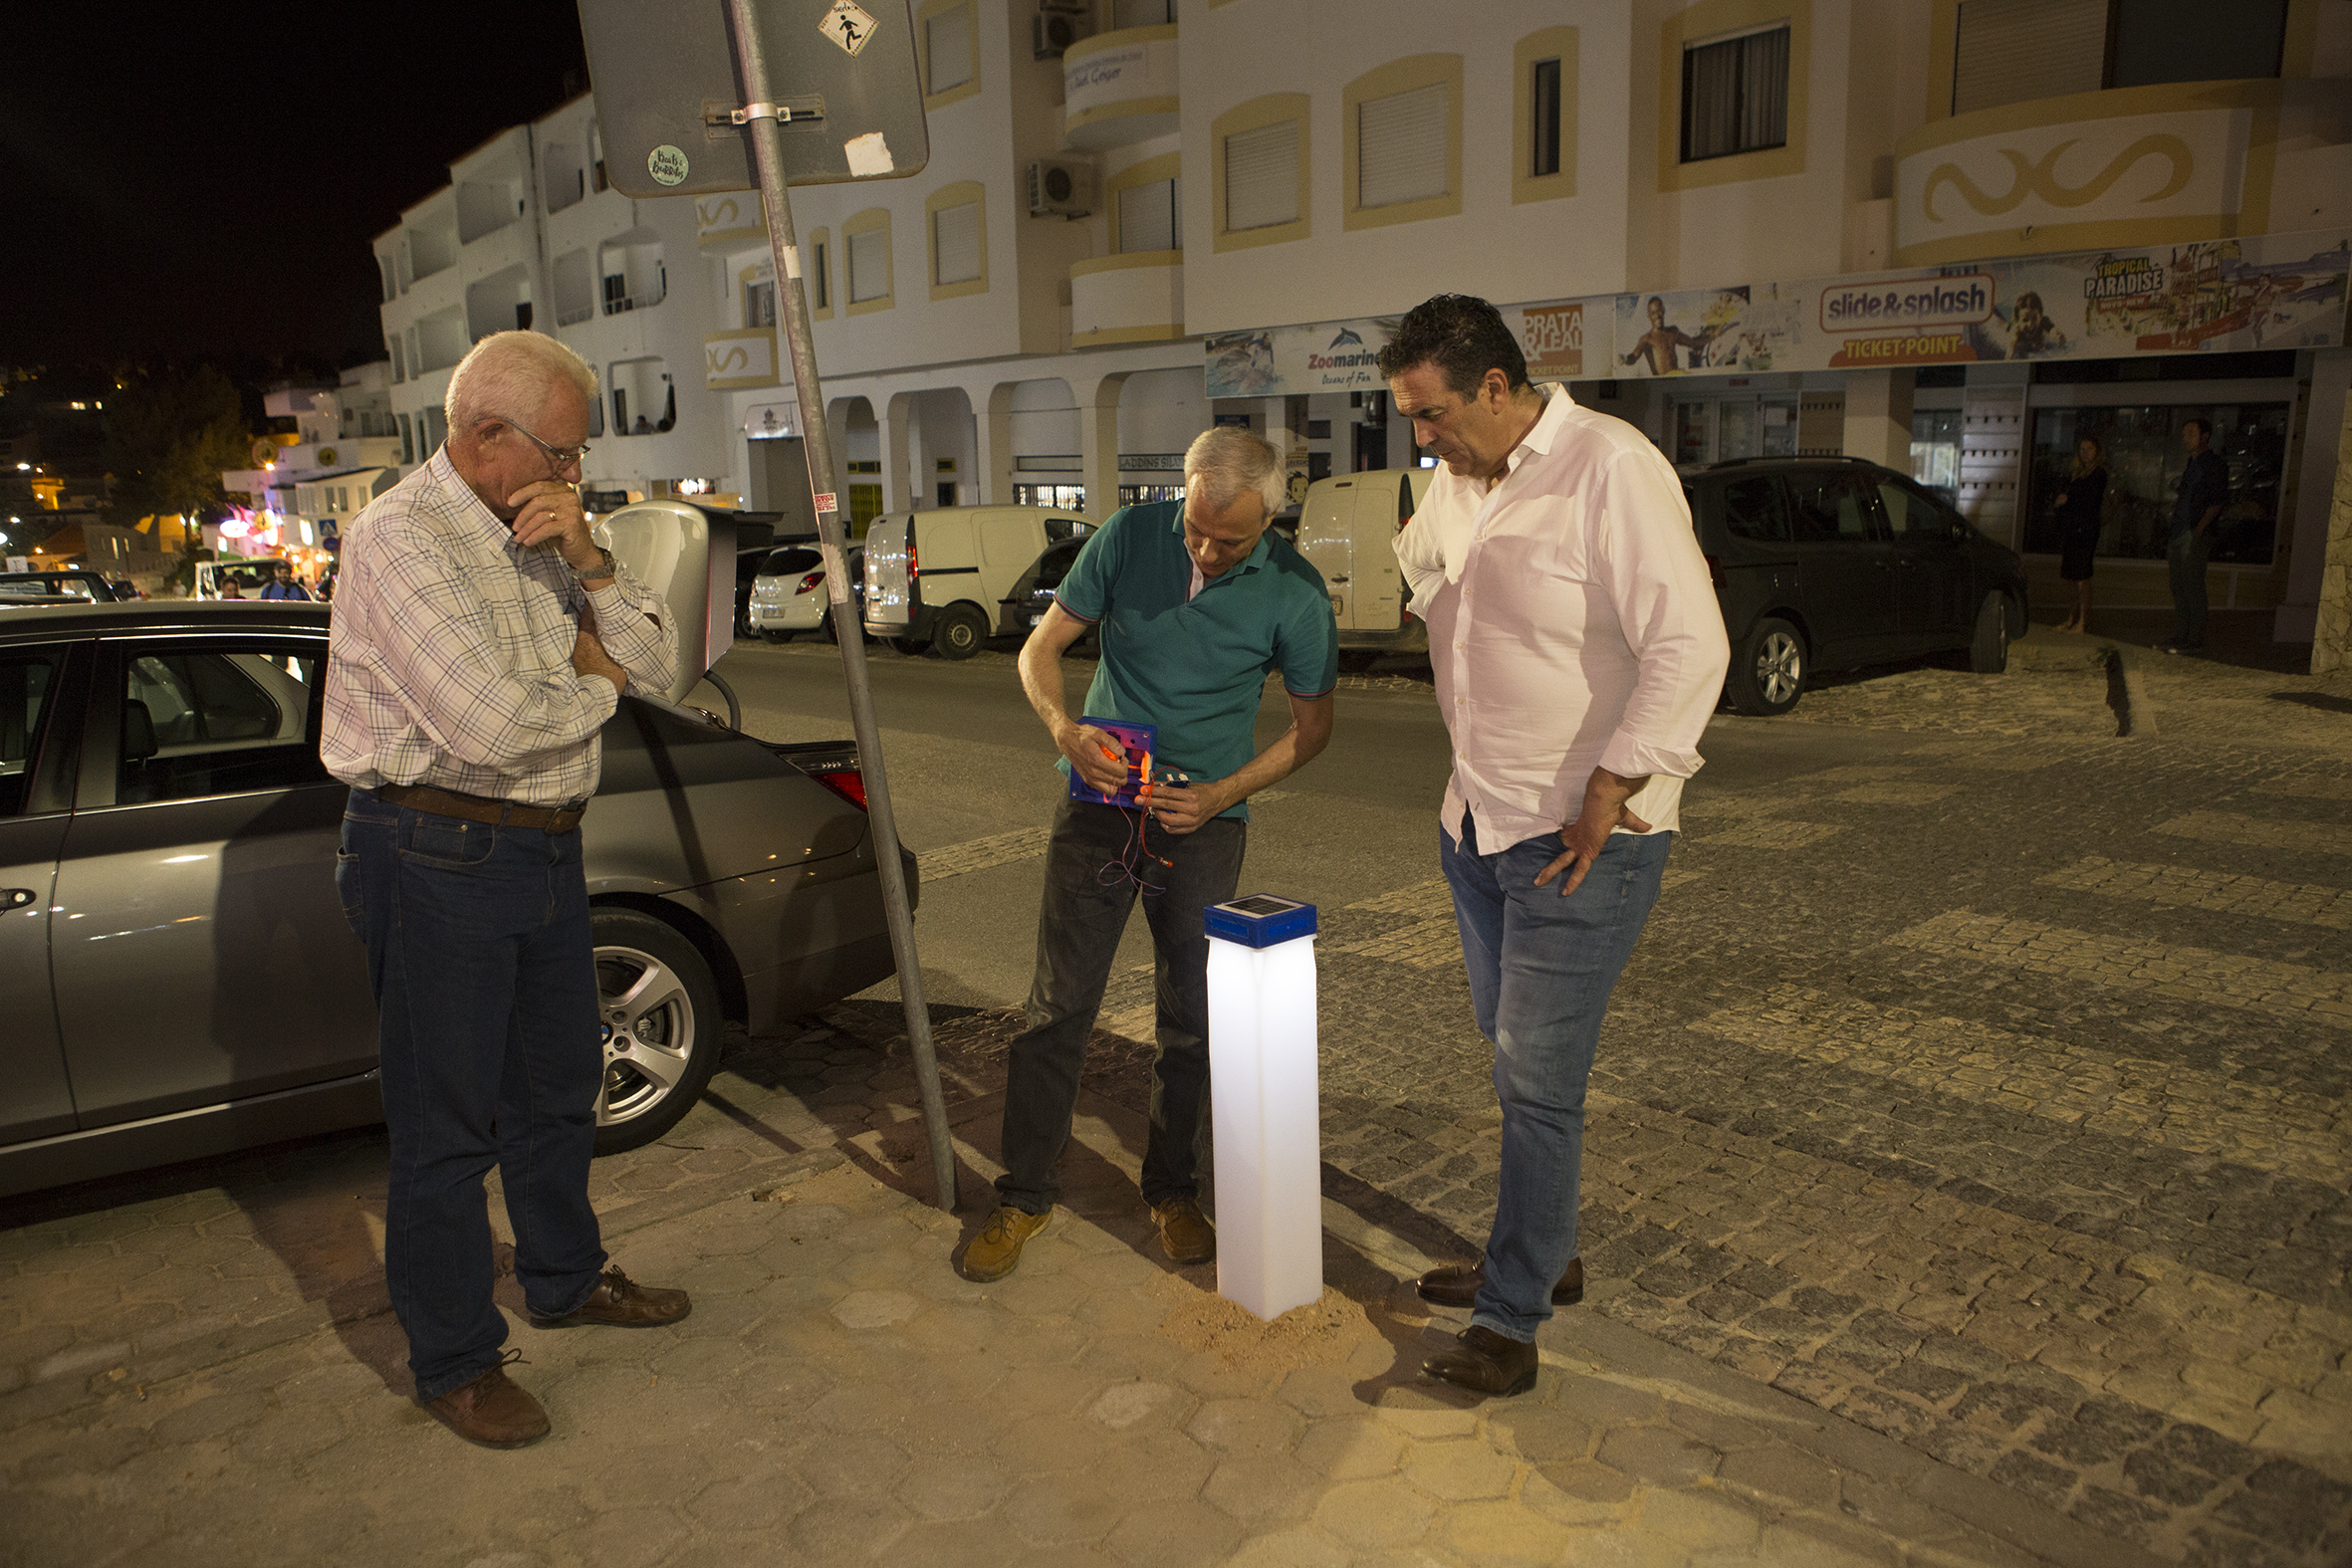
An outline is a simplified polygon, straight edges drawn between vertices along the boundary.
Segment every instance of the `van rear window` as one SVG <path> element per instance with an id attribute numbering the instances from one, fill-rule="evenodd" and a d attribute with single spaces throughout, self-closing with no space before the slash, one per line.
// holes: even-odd
<path id="1" fill-rule="evenodd" d="M 1790 536 L 1783 492 L 1776 477 L 1757 477 L 1729 482 L 1723 488 L 1723 514 L 1727 532 L 1736 538 L 1774 543 L 1786 543 Z"/>

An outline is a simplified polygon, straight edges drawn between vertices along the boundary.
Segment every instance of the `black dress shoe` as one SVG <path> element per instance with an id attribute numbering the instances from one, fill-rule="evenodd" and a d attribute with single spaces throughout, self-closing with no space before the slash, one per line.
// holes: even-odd
<path id="1" fill-rule="evenodd" d="M 1469 1264 L 1446 1264 L 1432 1270 L 1417 1279 L 1416 1289 L 1423 1300 L 1442 1306 L 1468 1308 L 1485 1282 L 1484 1257 Z M 1555 1307 L 1580 1303 L 1583 1292 L 1583 1272 L 1579 1258 L 1571 1258 L 1551 1293 L 1551 1300 Z"/>
<path id="2" fill-rule="evenodd" d="M 1518 1341 L 1475 1324 L 1459 1335 L 1455 1343 L 1431 1355 L 1424 1363 L 1423 1371 L 1435 1379 L 1476 1393 L 1510 1397 L 1530 1390 L 1536 1381 L 1538 1356 L 1534 1343 Z"/>

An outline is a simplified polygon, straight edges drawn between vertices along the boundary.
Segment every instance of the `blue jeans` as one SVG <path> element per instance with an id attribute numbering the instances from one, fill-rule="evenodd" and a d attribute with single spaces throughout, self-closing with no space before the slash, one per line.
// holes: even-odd
<path id="1" fill-rule="evenodd" d="M 1526 1342 L 1551 1314 L 1550 1291 L 1578 1250 L 1577 1229 L 1586 1088 L 1609 996 L 1657 897 L 1674 834 L 1613 834 L 1573 896 L 1560 897 L 1560 879 L 1536 888 L 1532 878 L 1562 849 L 1557 833 L 1548 833 L 1492 854 L 1482 854 L 1467 812 L 1459 847 L 1440 829 L 1441 862 L 1453 895 L 1478 1027 L 1496 1045 L 1494 1084 L 1504 1114 L 1500 1193 L 1472 1323 Z"/>
<path id="2" fill-rule="evenodd" d="M 494 1164 L 501 1170 L 519 1279 L 528 1309 L 544 1317 L 569 1314 L 594 1291 L 606 1259 L 587 1189 L 602 1060 L 592 943 L 579 834 L 475 823 L 393 805 L 366 789 L 353 789 L 346 809 L 336 876 L 345 914 L 367 950 L 371 986 L 378 1005 L 381 1085 L 391 1152 L 384 1254 L 390 1301 L 408 1338 L 417 1398 L 428 1402 L 499 1364 L 508 1324 L 493 1300 L 494 1265 L 483 1179 Z"/>
<path id="3" fill-rule="evenodd" d="M 1092 1030 L 1115 956 L 1139 889 L 1114 869 L 1137 829 L 1135 811 L 1064 798 L 1058 807 L 1051 835 L 1033 988 L 1025 1007 L 1026 1029 L 1010 1046 L 1001 1150 L 1007 1173 L 997 1181 L 1001 1203 L 1034 1214 L 1050 1212 L 1060 1195 L 1055 1167 L 1070 1136 L 1086 1042 Z M 1156 891 L 1144 899 L 1156 960 L 1156 1046 L 1140 1195 L 1150 1205 L 1199 1196 L 1199 1161 L 1209 1102 L 1205 907 L 1234 898 L 1246 847 L 1246 822 L 1221 816 L 1182 836 L 1149 826 L 1146 848 L 1171 863 L 1142 862 Z"/>
<path id="4" fill-rule="evenodd" d="M 2200 646 L 2204 643 L 2208 613 L 2207 570 L 2210 543 L 2208 534 L 2184 532 L 2173 535 L 2168 546 L 2170 584 L 2176 612 L 2173 641 L 2184 646 Z"/>

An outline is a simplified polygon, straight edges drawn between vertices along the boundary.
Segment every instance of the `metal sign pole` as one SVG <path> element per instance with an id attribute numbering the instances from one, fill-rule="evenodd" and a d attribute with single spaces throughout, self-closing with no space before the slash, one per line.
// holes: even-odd
<path id="1" fill-rule="evenodd" d="M 760 196 L 765 210 L 794 381 L 825 566 L 828 599 L 842 661 L 907 1028 L 928 1136 L 939 1208 L 953 1212 L 957 1203 L 955 1160 L 924 997 L 920 966 L 871 692 L 861 625 L 850 593 L 846 563 L 847 535 L 836 502 L 837 474 L 812 336 L 812 325 L 791 212 L 782 141 L 753 0 L 729 0 L 728 14 L 745 106 L 770 112 L 746 117 Z"/>

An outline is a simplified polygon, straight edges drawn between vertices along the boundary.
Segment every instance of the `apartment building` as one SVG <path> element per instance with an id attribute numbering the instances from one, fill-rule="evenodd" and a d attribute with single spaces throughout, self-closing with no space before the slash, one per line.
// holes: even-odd
<path id="1" fill-rule="evenodd" d="M 2215 605 L 2270 609 L 2279 637 L 2311 638 L 2328 588 L 2326 520 L 2352 367 L 2343 324 L 2352 196 L 2352 0 L 1508 0 L 1452 10 L 1379 0 L 911 0 L 931 158 L 912 178 L 796 190 L 794 221 L 853 515 L 942 503 L 1041 499 L 1093 509 L 1168 490 L 1189 437 L 1219 419 L 1292 432 L 1298 477 L 1417 461 L 1369 360 L 1393 318 L 1433 292 L 1474 292 L 1507 306 L 1539 374 L 1642 426 L 1679 462 L 1839 450 L 1915 470 L 2033 562 L 2038 589 L 2056 591 L 2048 504 L 2077 434 L 2100 434 L 2116 475 L 2101 601 L 2164 603 L 2161 517 L 2185 418 L 2214 418 L 2237 488 L 2212 569 Z M 785 510 L 806 490 L 764 217 L 751 193 L 633 202 L 608 188 L 588 99 L 479 147 L 377 244 L 395 409 L 412 459 L 437 442 L 445 373 L 476 337 L 508 325 L 552 330 L 596 363 L 606 384 L 588 485 L 601 494 L 718 493 Z"/>

